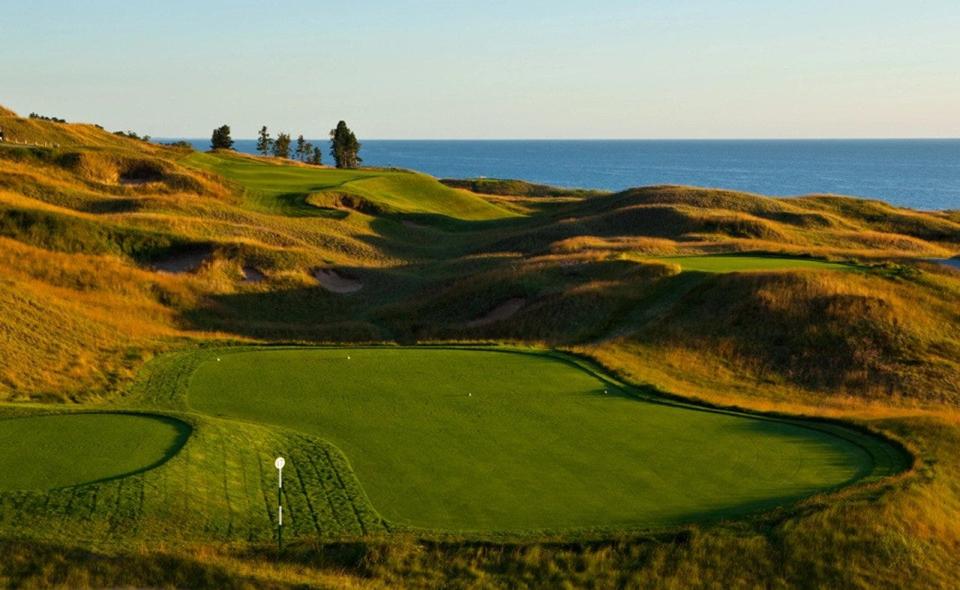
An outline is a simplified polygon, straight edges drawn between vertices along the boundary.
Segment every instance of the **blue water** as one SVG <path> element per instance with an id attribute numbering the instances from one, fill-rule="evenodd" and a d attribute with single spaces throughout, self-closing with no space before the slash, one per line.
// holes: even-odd
<path id="1" fill-rule="evenodd" d="M 410 168 L 445 178 L 489 177 L 518 179 L 561 186 L 615 190 L 653 184 L 682 184 L 725 188 L 779 196 L 818 193 L 831 193 L 882 199 L 894 204 L 919 209 L 960 209 L 960 139 L 940 140 L 624 140 L 620 141 L 542 140 L 505 141 L 447 140 L 365 140 L 361 152 L 365 165 Z M 255 143 L 253 139 L 236 141 L 236 149 L 253 154 Z M 198 149 L 208 149 L 209 141 L 192 140 Z"/>

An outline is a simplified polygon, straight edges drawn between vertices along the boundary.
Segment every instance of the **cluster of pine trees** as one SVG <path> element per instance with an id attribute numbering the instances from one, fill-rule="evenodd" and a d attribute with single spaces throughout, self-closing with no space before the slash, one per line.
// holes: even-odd
<path id="1" fill-rule="evenodd" d="M 67 121 L 62 118 L 46 116 L 33 112 L 29 113 L 29 119 L 36 119 L 58 123 L 66 123 Z"/>
<path id="2" fill-rule="evenodd" d="M 301 133 L 294 143 L 289 133 L 279 132 L 275 139 L 271 136 L 266 125 L 259 130 L 256 150 L 264 156 L 271 155 L 281 158 L 292 158 L 311 164 L 322 165 L 322 149 L 307 141 Z M 358 152 L 362 146 L 344 121 L 340 121 L 335 129 L 330 131 L 330 154 L 333 158 L 337 168 L 358 168 L 362 162 Z M 233 142 L 229 125 L 223 125 L 213 131 L 211 138 L 211 149 L 233 149 Z"/>

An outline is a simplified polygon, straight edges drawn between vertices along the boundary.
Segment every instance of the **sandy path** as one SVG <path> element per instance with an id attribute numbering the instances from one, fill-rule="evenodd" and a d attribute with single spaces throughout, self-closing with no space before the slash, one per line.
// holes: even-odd
<path id="1" fill-rule="evenodd" d="M 266 279 L 266 276 L 260 271 L 256 268 L 252 266 L 244 266 L 242 270 L 243 276 L 243 281 L 248 282 L 254 282 L 252 283 L 260 282 Z"/>
<path id="2" fill-rule="evenodd" d="M 512 316 L 522 308 L 527 301 L 523 298 L 512 298 L 494 308 L 482 316 L 466 323 L 466 327 L 478 327 L 494 323 L 508 318 Z"/>
<path id="3" fill-rule="evenodd" d="M 347 294 L 357 292 L 363 288 L 363 284 L 359 281 L 342 276 L 332 269 L 315 269 L 313 275 L 320 285 L 329 291 L 341 294 Z"/>
<path id="4" fill-rule="evenodd" d="M 186 273 L 195 271 L 212 256 L 210 252 L 194 252 L 192 253 L 178 255 L 159 260 L 153 263 L 152 267 L 157 271 L 171 273 Z"/>

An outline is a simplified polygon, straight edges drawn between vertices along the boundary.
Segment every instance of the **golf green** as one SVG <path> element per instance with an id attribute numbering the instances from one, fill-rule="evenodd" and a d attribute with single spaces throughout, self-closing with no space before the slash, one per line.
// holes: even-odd
<path id="1" fill-rule="evenodd" d="M 142 415 L 110 413 L 73 413 L 0 419 L 0 490 L 50 489 L 99 481 L 125 476 L 159 465 L 179 451 L 189 433 L 189 426 L 172 419 Z"/>
<path id="2" fill-rule="evenodd" d="M 830 270 L 850 270 L 853 266 L 813 259 L 782 256 L 738 254 L 728 254 L 726 255 L 705 255 L 652 257 L 652 259 L 679 265 L 683 271 L 713 273 L 745 272 L 752 271 L 787 270 L 817 269 Z"/>
<path id="3" fill-rule="evenodd" d="M 456 531 L 507 531 L 609 527 L 653 527 L 732 516 L 790 502 L 815 493 L 898 469 L 885 442 L 836 425 L 787 422 L 641 400 L 565 359 L 543 354 L 462 349 L 410 348 L 359 348 L 355 349 L 281 349 L 226 353 L 199 366 L 191 378 L 186 398 L 193 409 L 209 414 L 277 425 L 326 439 L 343 450 L 375 508 L 393 524 Z"/>

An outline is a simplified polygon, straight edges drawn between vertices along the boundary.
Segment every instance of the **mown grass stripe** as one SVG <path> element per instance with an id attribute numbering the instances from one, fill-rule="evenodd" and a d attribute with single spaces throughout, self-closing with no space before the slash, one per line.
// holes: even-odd
<path id="1" fill-rule="evenodd" d="M 276 513 L 276 486 L 271 486 L 266 477 L 264 467 L 264 458 L 266 457 L 272 467 L 273 458 L 268 456 L 266 451 L 261 451 L 258 455 L 259 480 L 261 483 L 260 490 L 264 503 L 264 513 L 269 523 L 273 524 Z M 273 492 L 272 496 L 270 493 L 271 489 Z"/>
<path id="2" fill-rule="evenodd" d="M 306 503 L 308 512 L 316 533 L 319 537 L 322 533 L 322 529 L 317 518 L 317 513 L 312 502 L 308 488 L 304 481 L 302 474 L 301 462 L 305 462 L 306 458 L 302 457 L 293 464 L 293 469 L 302 494 Z"/>
<path id="3" fill-rule="evenodd" d="M 314 488 L 323 499 L 321 505 L 325 507 L 324 513 L 324 521 L 328 525 L 324 532 L 328 534 L 339 531 L 341 527 L 336 514 L 336 508 L 333 501 L 332 495 L 328 492 L 328 488 L 324 480 L 324 471 L 316 462 L 317 454 L 311 453 L 309 460 L 316 476 Z"/>
<path id="4" fill-rule="evenodd" d="M 350 495 L 348 489 L 340 472 L 336 467 L 331 456 L 330 448 L 325 448 L 324 453 L 338 484 L 338 492 L 342 492 L 342 496 L 344 503 L 349 505 L 350 513 L 353 517 L 348 526 L 350 532 L 358 532 L 365 535 L 363 523 L 357 508 Z M 341 494 L 338 493 L 339 498 Z"/>

